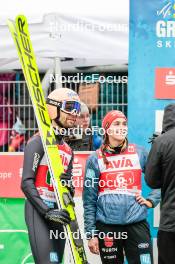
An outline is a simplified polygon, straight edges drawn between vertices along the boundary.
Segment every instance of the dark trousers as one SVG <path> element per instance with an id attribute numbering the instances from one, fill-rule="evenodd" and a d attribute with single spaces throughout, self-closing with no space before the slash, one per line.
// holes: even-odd
<path id="1" fill-rule="evenodd" d="M 158 247 L 158 264 L 175 264 L 175 233 L 173 232 L 168 232 L 159 230 L 158 233 L 158 241 L 157 239 Z"/>
<path id="2" fill-rule="evenodd" d="M 29 201 L 26 202 L 25 211 L 25 218 L 29 234 L 29 238 L 32 252 L 35 262 L 35 264 L 46 264 L 57 263 L 55 264 L 61 263 L 64 251 L 65 243 L 65 239 L 64 239 L 58 235 L 64 231 L 63 226 L 58 224 L 54 225 L 47 223 L 45 219 L 40 215 Z"/>
<path id="3" fill-rule="evenodd" d="M 126 256 L 126 258 L 129 264 L 153 264 L 153 256 L 151 239 L 149 227 L 148 223 L 145 221 L 141 221 L 141 222 L 128 225 L 110 225 L 104 224 L 100 222 L 97 222 L 97 228 L 99 231 L 99 247 L 101 260 L 103 264 L 124 264 L 124 253 Z M 105 238 L 101 235 L 105 233 Z"/>

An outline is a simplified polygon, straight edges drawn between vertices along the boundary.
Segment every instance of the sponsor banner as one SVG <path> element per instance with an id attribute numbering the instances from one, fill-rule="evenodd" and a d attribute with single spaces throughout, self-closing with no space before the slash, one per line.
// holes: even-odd
<path id="1" fill-rule="evenodd" d="M 175 99 L 175 68 L 156 68 L 155 71 L 155 98 L 160 99 Z"/>
<path id="2" fill-rule="evenodd" d="M 80 196 L 82 195 L 83 187 L 84 178 L 85 170 L 86 161 L 88 157 L 91 153 L 90 151 L 88 152 L 74 152 L 73 172 L 73 177 L 75 189 L 75 196 Z"/>
<path id="3" fill-rule="evenodd" d="M 147 143 L 154 132 L 161 132 L 162 126 L 163 109 L 167 104 L 174 103 L 175 95 L 175 70 L 174 63 L 175 41 L 175 0 L 166 0 L 162 1 L 158 0 L 150 1 L 138 0 L 132 0 L 130 4 L 129 55 L 128 94 L 128 121 L 129 141 L 143 146 L 149 151 L 151 145 Z M 152 237 L 155 239 L 157 237 L 158 217 L 159 208 L 148 211 L 148 219 L 150 224 Z M 148 187 L 143 180 L 142 184 L 143 196 L 146 197 L 151 190 Z M 143 255 L 141 257 L 142 263 L 149 263 L 149 256 Z M 155 261 L 157 264 L 157 254 L 156 247 L 154 247 Z"/>
<path id="4" fill-rule="evenodd" d="M 23 199 L 13 198 L 0 198 L 0 263 L 3 264 L 35 264 L 32 256 L 29 242 L 28 233 L 25 222 L 24 215 L 24 208 L 25 200 Z"/>
<path id="5" fill-rule="evenodd" d="M 165 106 L 170 103 L 174 103 L 175 95 L 175 70 L 174 63 L 175 41 L 175 1 L 171 0 L 166 0 L 162 1 L 158 0 L 150 1 L 138 0 L 130 1 L 130 12 L 129 61 L 129 76 L 128 83 L 129 87 L 128 92 L 128 105 L 129 137 L 130 141 L 149 148 L 148 139 L 151 136 L 155 129 L 155 112 L 158 110 L 163 110 Z"/>
<path id="6" fill-rule="evenodd" d="M 1 159 L 0 166 L 0 197 L 6 197 L 20 198 L 24 197 L 24 196 L 20 188 L 22 174 L 23 158 L 23 154 L 20 153 L 19 155 L 13 154 L 0 154 L 0 161 Z"/>
<path id="7" fill-rule="evenodd" d="M 23 153 L 7 153 L 5 154 L 1 153 L 0 156 L 1 163 L 0 164 L 0 197 L 13 198 L 23 198 L 24 196 L 20 188 L 22 174 L 23 160 Z M 85 166 L 87 158 L 91 152 L 75 152 L 74 156 L 73 171 L 73 175 L 75 190 L 75 196 L 81 196 L 83 188 L 84 174 Z"/>

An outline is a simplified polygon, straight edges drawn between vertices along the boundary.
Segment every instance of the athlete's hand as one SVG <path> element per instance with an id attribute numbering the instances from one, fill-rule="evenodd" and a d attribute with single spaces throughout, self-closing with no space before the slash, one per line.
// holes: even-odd
<path id="1" fill-rule="evenodd" d="M 144 205 L 145 205 L 149 208 L 152 208 L 153 206 L 151 202 L 147 200 L 139 194 L 136 194 L 136 200 L 139 204 Z"/>
<path id="2" fill-rule="evenodd" d="M 91 238 L 88 242 L 88 246 L 90 251 L 92 252 L 90 253 L 97 254 L 99 255 L 99 242 L 97 237 L 93 238 Z"/>
<path id="3" fill-rule="evenodd" d="M 70 223 L 71 219 L 69 214 L 67 210 L 63 209 L 52 209 L 48 211 L 45 215 L 45 219 L 54 223 L 59 223 L 65 225 Z"/>

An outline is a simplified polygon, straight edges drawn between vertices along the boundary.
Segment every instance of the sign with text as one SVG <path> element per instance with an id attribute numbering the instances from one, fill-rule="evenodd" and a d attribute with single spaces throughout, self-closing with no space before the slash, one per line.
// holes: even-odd
<path id="1" fill-rule="evenodd" d="M 24 195 L 20 188 L 22 175 L 23 159 L 23 153 L 15 154 L 7 153 L 9 154 L 5 154 L 1 153 L 0 156 L 1 161 L 0 166 L 0 197 L 15 198 L 22 198 L 25 196 Z M 75 189 L 75 196 L 81 196 L 83 188 L 84 174 L 85 166 L 87 158 L 91 152 L 78 153 L 75 152 L 74 158 L 73 169 L 73 177 Z"/>
<path id="2" fill-rule="evenodd" d="M 175 68 L 156 68 L 155 73 L 155 97 L 158 99 L 175 99 Z"/>

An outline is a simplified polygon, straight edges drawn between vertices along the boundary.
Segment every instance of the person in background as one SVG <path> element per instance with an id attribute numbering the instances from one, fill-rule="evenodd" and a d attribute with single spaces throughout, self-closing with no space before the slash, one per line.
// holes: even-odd
<path id="1" fill-rule="evenodd" d="M 0 76 L 0 153 L 1 151 L 3 152 L 8 151 L 8 147 L 10 136 L 10 131 L 13 125 L 15 116 L 15 110 L 12 106 L 14 102 L 13 101 L 13 94 L 14 92 L 12 82 L 16 80 L 15 79 L 16 73 L 15 72 L 12 72 L 8 73 L 1 73 Z"/>
<path id="2" fill-rule="evenodd" d="M 171 264 L 175 263 L 175 104 L 171 104 L 166 106 L 164 110 L 163 124 L 162 127 L 162 134 L 155 138 L 150 151 L 148 158 L 146 167 L 145 180 L 151 188 L 161 188 L 161 207 L 160 222 L 158 234 L 158 264 Z"/>
<path id="3" fill-rule="evenodd" d="M 7 98 L 2 94 L 0 94 L 0 151 L 4 152 L 8 151 L 8 147 L 9 141 L 10 130 L 12 126 L 13 118 L 13 111 L 14 111 L 10 104 L 11 104 Z"/>
<path id="4" fill-rule="evenodd" d="M 69 145 L 74 151 L 90 151 L 98 149 L 101 146 L 102 142 L 102 138 L 98 135 L 97 131 L 91 132 L 89 131 L 92 131 L 90 124 L 91 119 L 88 107 L 87 106 L 85 103 L 81 102 L 81 112 L 80 116 L 77 117 L 76 126 L 79 130 L 79 133 L 74 134 L 71 136 L 66 137 L 66 141 Z"/>
<path id="5" fill-rule="evenodd" d="M 17 119 L 17 120 L 15 124 L 13 125 L 12 130 L 11 136 L 10 139 L 9 150 L 7 151 L 12 152 L 17 152 L 21 151 L 22 152 L 24 151 L 25 143 L 26 143 L 25 141 L 25 137 L 26 131 L 24 126 L 18 116 Z"/>
<path id="6" fill-rule="evenodd" d="M 128 143 L 127 136 L 127 120 L 125 115 L 121 111 L 113 110 L 106 114 L 102 122 L 102 126 L 105 132 L 104 144 L 100 148 L 88 158 L 86 165 L 83 196 L 84 214 L 84 225 L 90 251 L 95 254 L 100 254 L 101 260 L 103 264 L 124 264 L 124 251 L 129 264 L 153 263 L 153 256 L 151 238 L 149 226 L 147 222 L 147 209 L 155 207 L 160 202 L 160 190 L 154 190 L 145 198 L 141 196 L 142 191 L 141 184 L 142 178 L 142 174 L 145 170 L 145 166 L 147 157 L 147 151 L 141 146 Z"/>

